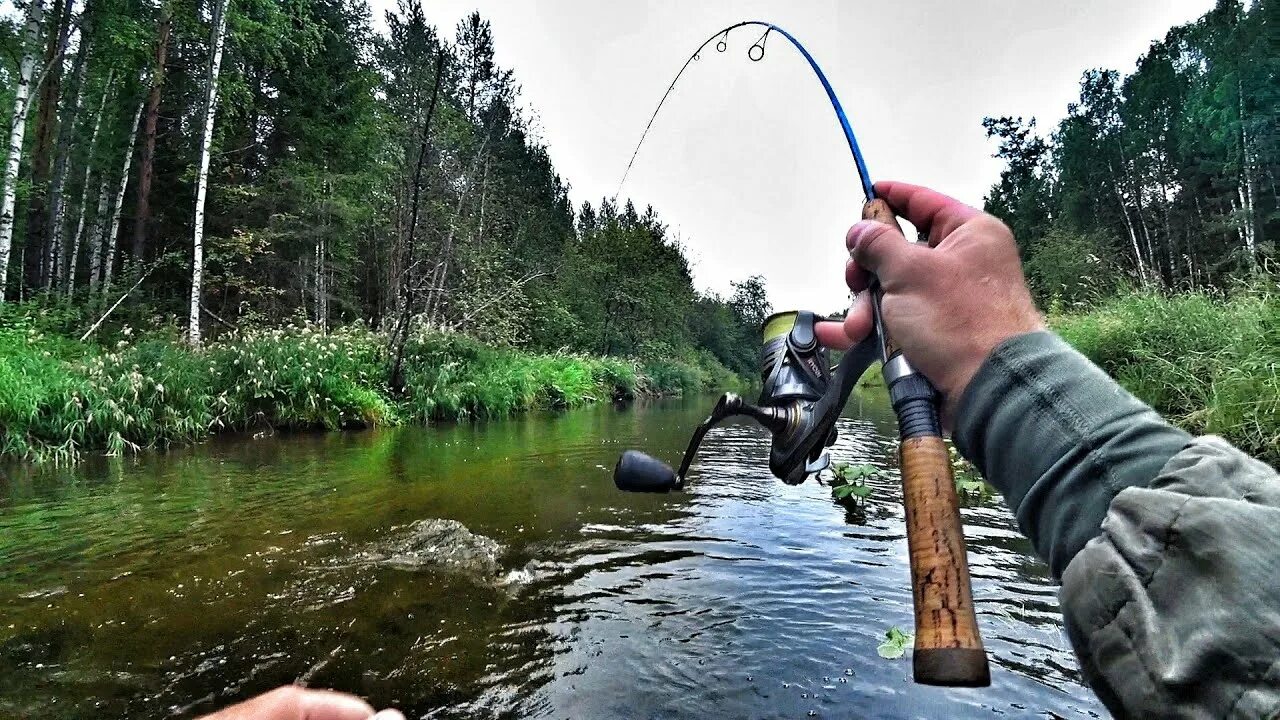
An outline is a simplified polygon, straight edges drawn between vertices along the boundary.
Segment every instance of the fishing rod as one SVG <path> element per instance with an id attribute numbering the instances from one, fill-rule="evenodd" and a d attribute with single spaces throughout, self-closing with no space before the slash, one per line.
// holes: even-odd
<path id="1" fill-rule="evenodd" d="M 701 441 L 712 427 L 733 415 L 755 419 L 771 433 L 769 466 L 773 475 L 789 484 L 798 484 L 830 466 L 829 449 L 837 439 L 836 422 L 856 382 L 877 359 L 898 421 L 900 438 L 899 456 L 909 549 L 915 621 L 913 677 L 918 684 L 977 687 L 990 685 L 988 661 L 978 629 L 952 467 L 942 434 L 936 389 L 912 367 L 889 335 L 881 314 L 882 289 L 874 280 L 870 288 L 874 321 L 871 335 L 847 351 L 833 369 L 828 350 L 817 342 L 816 325 L 822 316 L 809 311 L 788 311 L 771 315 L 762 325 L 761 394 L 754 405 L 733 393 L 725 393 L 692 435 L 677 472 L 665 463 L 637 450 L 625 450 L 614 469 L 614 482 L 620 490 L 637 492 L 669 492 L 683 489 Z M 764 32 L 748 50 L 749 60 L 762 61 L 769 34 L 778 32 L 804 57 L 825 91 L 842 129 L 857 170 L 864 198 L 862 218 L 898 226 L 898 219 L 884 199 L 878 198 L 848 117 L 821 67 L 799 40 L 782 28 L 766 21 L 750 20 L 733 24 L 708 37 L 685 61 L 651 115 L 618 186 L 619 193 L 659 112 L 686 70 L 714 40 L 717 52 L 727 52 L 730 31 L 746 26 L 764 26 Z"/>

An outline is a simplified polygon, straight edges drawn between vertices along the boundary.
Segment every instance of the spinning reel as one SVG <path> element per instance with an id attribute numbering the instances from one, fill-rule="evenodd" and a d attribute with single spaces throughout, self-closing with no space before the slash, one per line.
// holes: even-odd
<path id="1" fill-rule="evenodd" d="M 613 472 L 617 488 L 633 492 L 667 492 L 683 488 L 688 471 L 708 430 L 731 416 L 749 416 L 770 431 L 772 437 L 769 466 L 774 475 L 788 484 L 797 484 L 830 465 L 826 449 L 836 441 L 835 423 L 856 381 L 880 355 L 875 336 L 850 349 L 833 370 L 830 366 L 829 351 L 818 343 L 815 328 L 818 317 L 809 311 L 792 311 L 773 315 L 763 324 L 762 391 L 755 405 L 732 393 L 722 395 L 705 421 L 695 429 L 677 472 L 659 460 L 636 450 L 625 451 Z"/>

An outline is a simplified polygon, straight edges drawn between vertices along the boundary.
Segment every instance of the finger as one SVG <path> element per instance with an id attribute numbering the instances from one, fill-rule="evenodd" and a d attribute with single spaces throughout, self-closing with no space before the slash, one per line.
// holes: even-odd
<path id="1" fill-rule="evenodd" d="M 908 220 L 922 232 L 927 233 L 930 246 L 935 246 L 944 238 L 965 222 L 980 215 L 981 211 L 953 198 L 924 187 L 896 181 L 883 181 L 875 184 L 875 192 L 882 198 L 900 215 Z"/>
<path id="2" fill-rule="evenodd" d="M 406 720 L 403 714 L 397 710 L 393 709 L 385 709 L 374 715 L 370 720 Z"/>
<path id="3" fill-rule="evenodd" d="M 299 714 L 287 717 L 296 717 L 302 720 L 367 720 L 374 715 L 374 709 L 364 701 L 352 695 L 324 690 L 304 690 L 298 697 Z"/>
<path id="4" fill-rule="evenodd" d="M 355 696 L 330 691 L 312 690 L 290 685 L 278 688 L 207 716 L 202 720 L 366 720 L 375 714 L 373 708 Z"/>
<path id="5" fill-rule="evenodd" d="M 856 261 L 851 258 L 846 261 L 845 275 L 846 283 L 850 290 L 856 293 L 863 291 L 870 285 L 871 275 L 857 265 Z"/>
<path id="6" fill-rule="evenodd" d="M 889 286 L 906 277 L 912 266 L 926 263 L 931 251 L 925 247 L 907 242 L 898 228 L 874 221 L 862 221 L 851 228 L 846 238 L 846 244 L 850 248 L 852 259 L 857 267 L 852 272 L 854 279 L 861 283 L 863 271 L 877 275 L 883 285 Z"/>
<path id="7" fill-rule="evenodd" d="M 863 220 L 854 225 L 847 231 L 845 240 L 847 248 L 850 254 L 850 259 L 846 264 L 846 284 L 855 294 L 864 290 L 870 285 L 872 277 L 866 268 L 861 267 L 852 256 L 858 240 L 862 233 L 882 224 L 875 221 Z"/>
<path id="8" fill-rule="evenodd" d="M 855 344 L 865 339 L 872 333 L 874 326 L 874 320 L 871 293 L 863 292 L 856 296 L 852 305 L 844 321 L 843 328 L 845 336 Z"/>
<path id="9" fill-rule="evenodd" d="M 853 345 L 853 341 L 845 334 L 843 322 L 829 321 L 823 321 L 815 324 L 815 332 L 818 342 L 825 347 L 837 350 L 845 350 Z"/>

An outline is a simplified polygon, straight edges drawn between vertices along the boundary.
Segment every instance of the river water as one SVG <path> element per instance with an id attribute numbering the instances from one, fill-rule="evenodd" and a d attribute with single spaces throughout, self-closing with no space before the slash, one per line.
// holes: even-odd
<path id="1" fill-rule="evenodd" d="M 990 689 L 938 689 L 911 684 L 909 659 L 884 660 L 875 649 L 892 625 L 911 630 L 912 613 L 900 495 L 892 481 L 880 482 L 862 510 L 845 511 L 815 481 L 789 488 L 767 474 L 767 435 L 752 424 L 728 425 L 709 434 L 687 492 L 669 496 L 624 495 L 614 490 L 610 472 L 619 451 L 635 445 L 674 462 L 711 400 L 700 398 L 532 415 L 503 422 L 341 434 L 222 438 L 197 447 L 128 459 L 98 459 L 64 470 L 6 467 L 0 487 L 0 717 L 97 718 L 189 717 L 295 680 L 347 690 L 427 718 L 881 718 L 1106 717 L 1084 686 L 1060 624 L 1054 586 L 998 498 L 972 502 L 963 509 L 980 626 L 993 661 Z M 834 459 L 892 466 L 894 423 L 885 399 L 873 389 L 859 389 L 841 423 Z M 413 545 L 416 520 L 453 519 L 468 528 L 448 545 Z M 468 564 L 465 551 L 488 538 L 503 546 L 495 562 Z"/>

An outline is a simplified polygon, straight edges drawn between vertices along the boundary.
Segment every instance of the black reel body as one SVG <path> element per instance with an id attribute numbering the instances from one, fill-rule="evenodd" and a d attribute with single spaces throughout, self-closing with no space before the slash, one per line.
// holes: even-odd
<path id="1" fill-rule="evenodd" d="M 835 422 L 855 382 L 879 355 L 879 339 L 873 336 L 846 352 L 833 372 L 828 351 L 818 343 L 815 328 L 819 316 L 806 310 L 774 314 L 763 323 L 762 391 L 755 406 L 733 393 L 723 394 L 706 420 L 694 432 L 677 473 L 666 464 L 639 451 L 627 450 L 620 458 L 614 472 L 615 483 L 621 490 L 641 492 L 665 492 L 681 489 L 701 441 L 712 427 L 729 416 L 742 415 L 755 419 L 771 432 L 770 471 L 787 484 L 797 484 L 830 465 L 825 449 L 836 441 Z"/>

